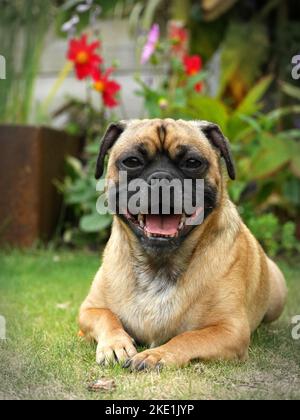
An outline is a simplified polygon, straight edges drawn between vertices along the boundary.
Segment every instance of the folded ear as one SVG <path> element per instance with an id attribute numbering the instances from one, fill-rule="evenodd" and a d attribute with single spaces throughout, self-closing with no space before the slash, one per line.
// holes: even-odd
<path id="1" fill-rule="evenodd" d="M 219 126 L 215 124 L 207 122 L 200 122 L 200 126 L 201 130 L 205 135 L 212 145 L 212 146 L 216 148 L 220 151 L 222 159 L 224 158 L 229 176 L 232 180 L 236 180 L 236 173 L 234 161 L 232 155 L 229 141 L 225 137 L 222 132 Z"/>
<path id="2" fill-rule="evenodd" d="M 96 171 L 95 175 L 96 179 L 100 179 L 104 172 L 105 157 L 109 151 L 126 128 L 127 125 L 125 121 L 123 121 L 118 123 L 114 123 L 109 126 L 101 142 L 99 154 L 97 162 Z"/>

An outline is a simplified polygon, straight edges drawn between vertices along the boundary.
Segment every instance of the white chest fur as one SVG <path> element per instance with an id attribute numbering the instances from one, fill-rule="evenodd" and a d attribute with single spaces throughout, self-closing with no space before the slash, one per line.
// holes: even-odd
<path id="1" fill-rule="evenodd" d="M 180 304 L 181 289 L 178 280 L 179 273 L 175 270 L 161 268 L 155 271 L 146 267 L 142 270 L 136 268 L 136 283 L 133 294 L 125 307 L 119 308 L 119 315 L 125 327 L 132 336 L 139 342 L 154 346 L 162 344 L 178 333 L 180 329 L 180 312 L 182 308 Z"/>

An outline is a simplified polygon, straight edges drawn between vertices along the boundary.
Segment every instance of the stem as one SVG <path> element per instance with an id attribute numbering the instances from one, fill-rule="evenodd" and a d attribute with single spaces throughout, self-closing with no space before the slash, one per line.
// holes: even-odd
<path id="1" fill-rule="evenodd" d="M 263 21 L 272 11 L 274 9 L 278 6 L 281 0 L 270 0 L 255 19 L 255 20 L 259 21 Z"/>
<path id="2" fill-rule="evenodd" d="M 119 102 L 123 118 L 126 120 L 128 119 L 128 115 L 127 112 L 123 99 L 122 94 L 119 101 Z"/>
<path id="3" fill-rule="evenodd" d="M 57 80 L 56 81 L 47 97 L 42 105 L 42 109 L 46 112 L 51 103 L 62 85 L 70 73 L 72 71 L 74 66 L 72 62 L 68 61 L 60 73 Z"/>
<path id="4" fill-rule="evenodd" d="M 190 4 L 190 0 L 173 0 L 172 8 L 171 13 L 172 11 L 172 19 L 175 20 L 180 21 L 186 24 L 188 23 L 189 19 Z"/>
<path id="5" fill-rule="evenodd" d="M 86 82 L 86 93 L 87 103 L 91 108 L 92 104 L 92 93 L 91 88 L 89 82 Z"/>

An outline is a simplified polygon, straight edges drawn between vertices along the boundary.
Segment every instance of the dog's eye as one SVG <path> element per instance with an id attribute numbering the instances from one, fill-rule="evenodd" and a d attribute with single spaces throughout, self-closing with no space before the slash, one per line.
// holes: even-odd
<path id="1" fill-rule="evenodd" d="M 198 169 L 202 166 L 202 162 L 200 160 L 192 158 L 191 158 L 187 160 L 186 159 L 184 166 L 188 169 Z"/>
<path id="2" fill-rule="evenodd" d="M 140 167 L 144 165 L 143 164 L 139 158 L 135 157 L 130 157 L 128 158 L 127 158 L 122 162 L 125 167 L 129 169 L 135 169 Z"/>

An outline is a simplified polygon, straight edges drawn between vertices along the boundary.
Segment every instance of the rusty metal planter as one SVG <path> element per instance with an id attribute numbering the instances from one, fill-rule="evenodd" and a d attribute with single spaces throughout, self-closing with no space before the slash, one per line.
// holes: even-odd
<path id="1" fill-rule="evenodd" d="M 62 202 L 62 198 L 59 194 L 54 184 L 54 180 L 61 180 L 64 175 L 64 164 L 66 155 L 78 155 L 80 150 L 80 140 L 63 132 L 41 127 L 9 126 L 0 126 L 0 244 L 21 247 L 30 247 L 38 240 L 49 240 L 55 231 L 59 217 Z"/>

